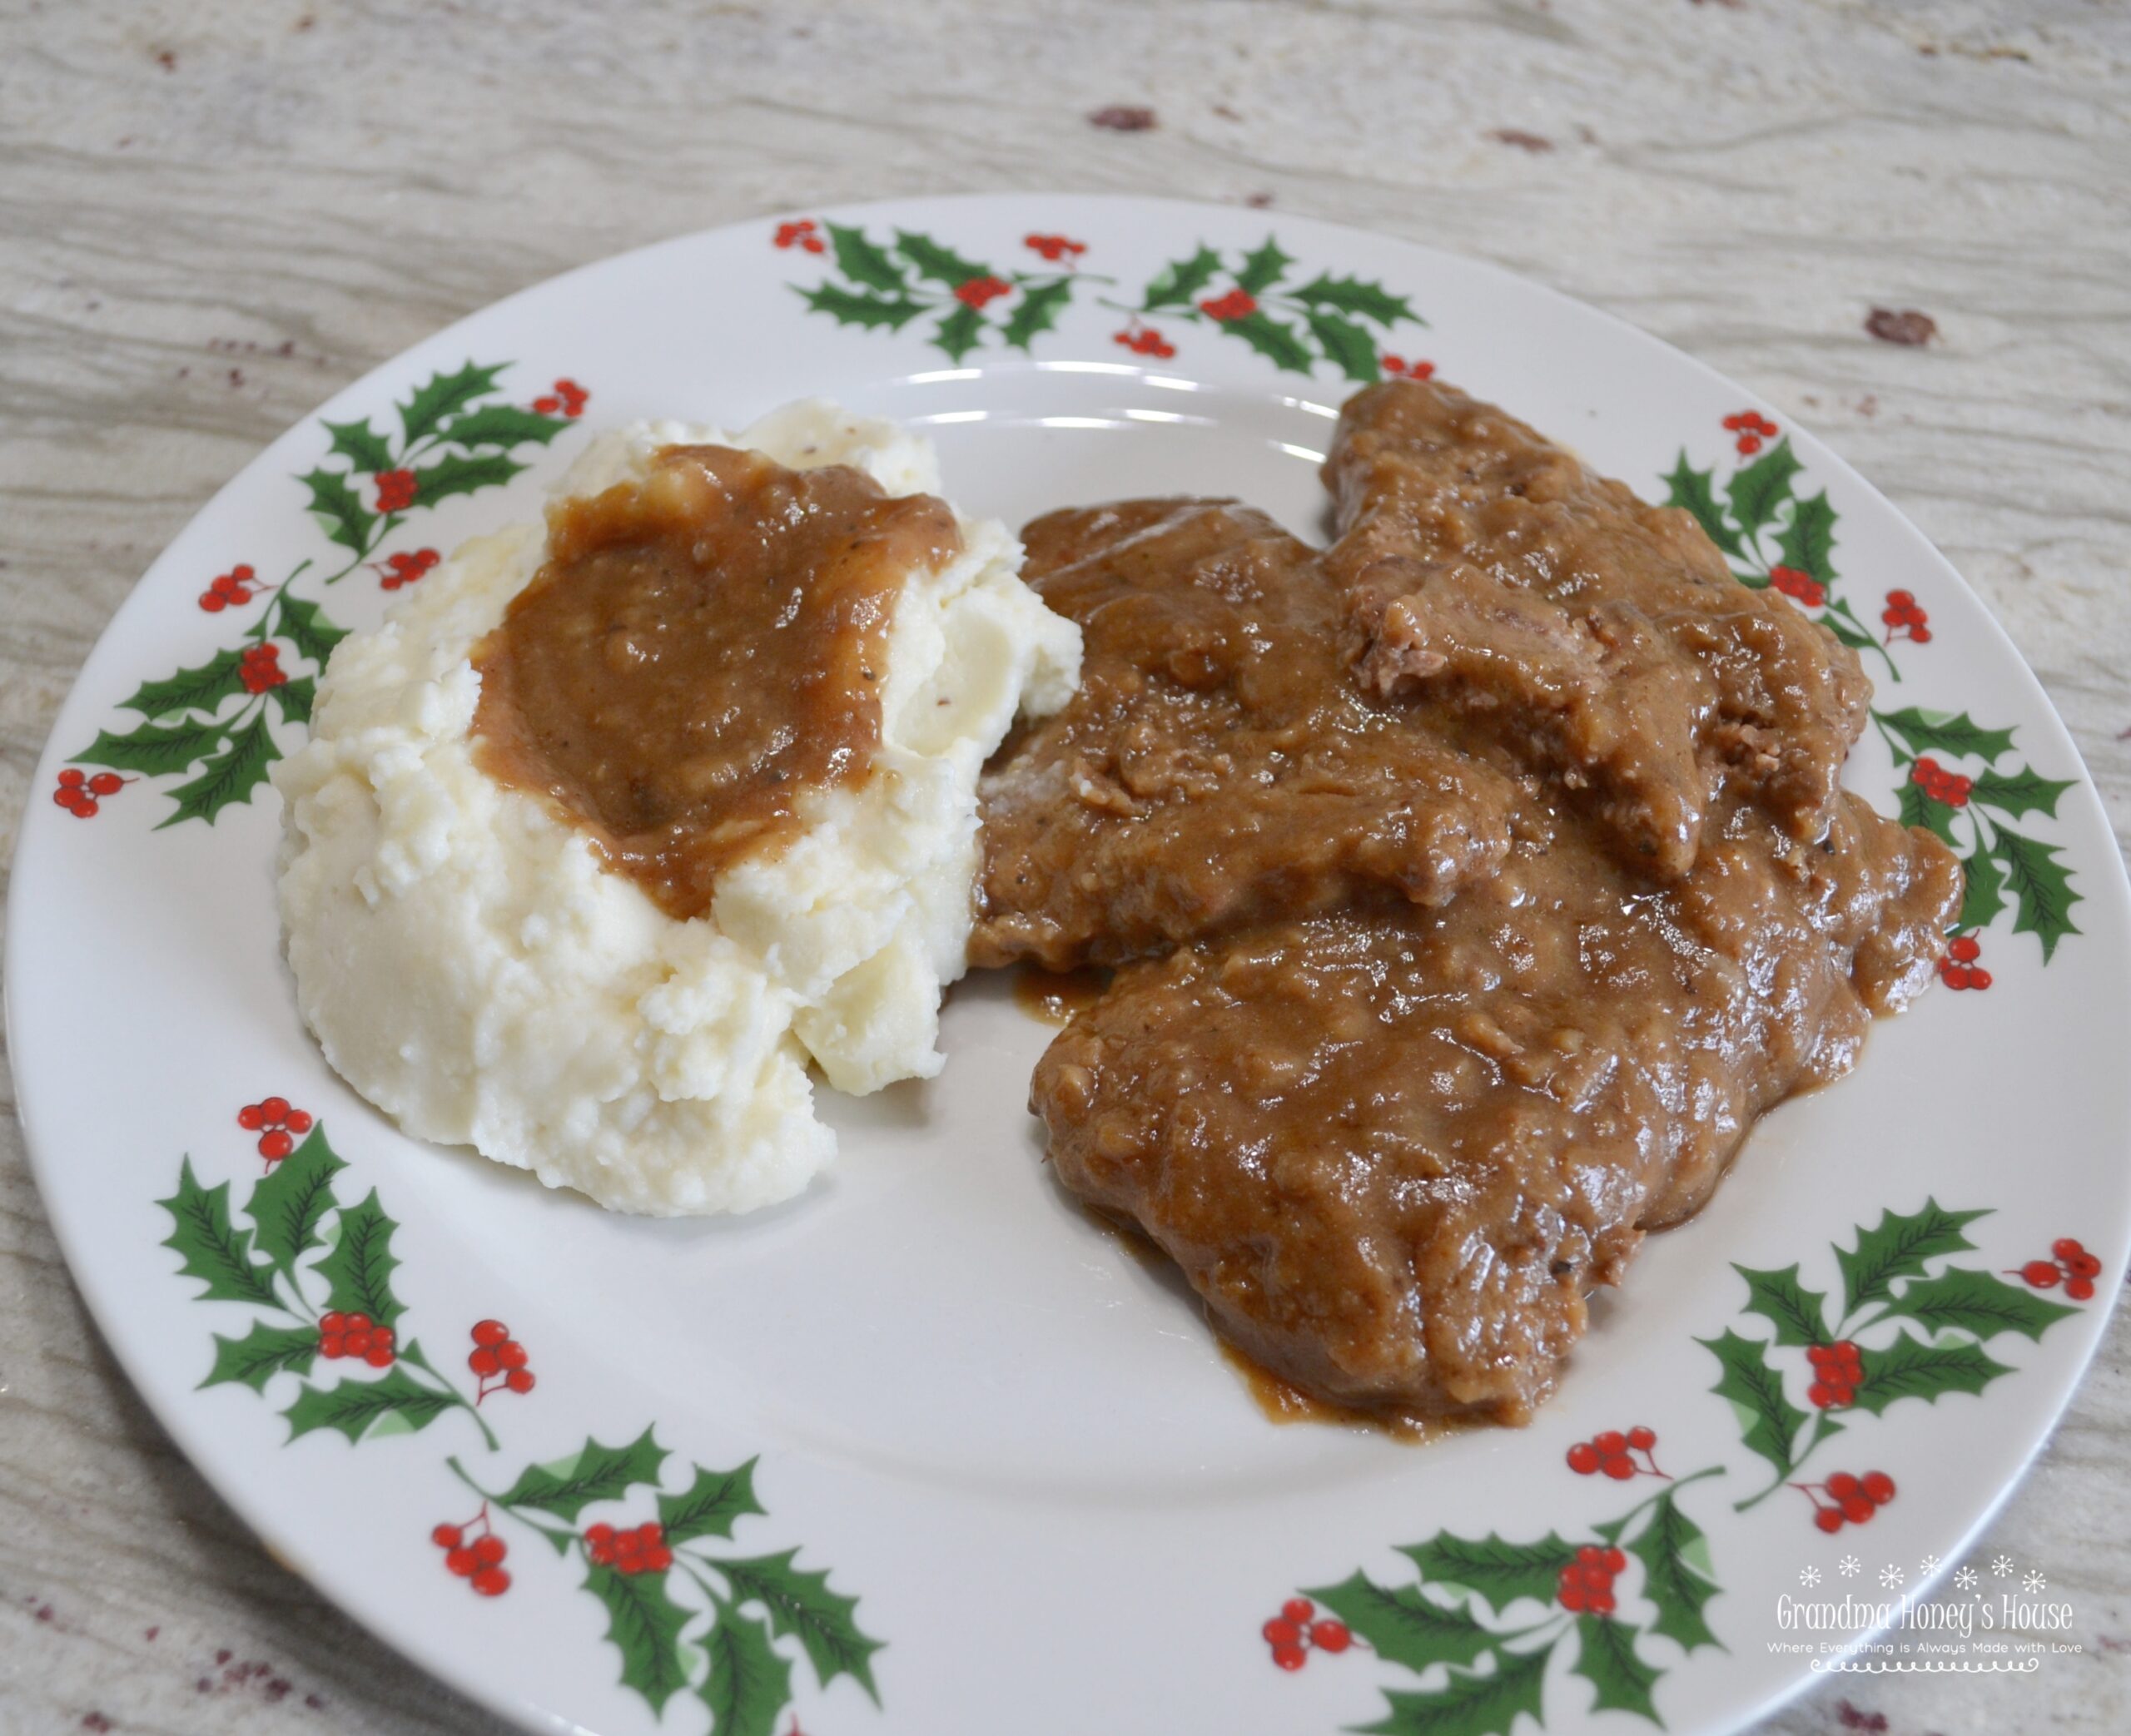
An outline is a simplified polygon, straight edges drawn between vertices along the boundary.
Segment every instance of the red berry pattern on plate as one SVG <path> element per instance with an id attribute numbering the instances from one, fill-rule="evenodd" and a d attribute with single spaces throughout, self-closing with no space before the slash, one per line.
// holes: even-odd
<path id="1" fill-rule="evenodd" d="M 654 1715 L 691 1685 L 691 1659 L 702 1651 L 728 1660 L 693 1686 L 710 1703 L 717 1729 L 770 1730 L 792 1699 L 794 1670 L 805 1664 L 822 1688 L 846 1675 L 878 1703 L 871 1659 L 882 1645 L 857 1625 L 857 1600 L 832 1589 L 827 1573 L 797 1565 L 798 1550 L 744 1555 L 719 1551 L 741 1524 L 767 1513 L 754 1491 L 755 1460 L 722 1471 L 690 1464 L 678 1487 L 667 1471 L 670 1455 L 648 1427 L 624 1446 L 608 1446 L 594 1435 L 564 1458 L 525 1465 L 504 1488 L 451 1455 L 442 1462 L 482 1503 L 472 1519 L 435 1523 L 425 1533 L 444 1569 L 479 1598 L 496 1599 L 512 1589 L 511 1545 L 499 1525 L 521 1526 L 583 1564 L 582 1588 L 604 1605 L 623 1688 L 643 1697 Z M 295 1396 L 280 1413 L 292 1441 L 313 1433 L 340 1433 L 352 1446 L 416 1432 L 459 1415 L 491 1455 L 501 1444 L 477 1406 L 491 1391 L 532 1390 L 528 1355 L 500 1320 L 483 1319 L 470 1329 L 474 1397 L 445 1376 L 404 1328 L 405 1308 L 395 1287 L 397 1226 L 372 1190 L 350 1202 L 337 1185 L 349 1167 L 329 1143 L 324 1125 L 278 1096 L 240 1109 L 239 1128 L 262 1142 L 305 1136 L 269 1164 L 238 1208 L 228 1179 L 206 1187 L 181 1158 L 176 1192 L 158 1203 L 173 1224 L 166 1242 L 203 1302 L 245 1309 L 251 1325 L 242 1337 L 214 1334 L 215 1358 L 201 1386 L 243 1386 L 263 1397 L 276 1385 Z M 635 1513 L 584 1518 L 588 1509 L 631 1505 Z"/>
<path id="2" fill-rule="evenodd" d="M 1175 348 L 1157 329 L 1134 319 L 1126 326 L 1113 333 L 1113 342 L 1136 354 L 1164 360 L 1173 358 L 1176 353 Z"/>
<path id="3" fill-rule="evenodd" d="M 1051 263 L 1070 263 L 1086 252 L 1086 244 L 1061 235 L 1031 233 L 1025 236 L 1023 245 Z"/>
<path id="4" fill-rule="evenodd" d="M 2053 1242 L 2050 1259 L 2031 1261 L 2009 1272 L 2032 1288 L 2039 1291 L 2055 1289 L 2061 1281 L 2064 1296 L 2074 1303 L 2091 1300 L 2095 1292 L 2094 1280 L 2101 1274 L 2102 1262 L 2076 1238 L 2063 1238 Z"/>
<path id="5" fill-rule="evenodd" d="M 549 393 L 535 398 L 530 406 L 536 414 L 546 417 L 559 415 L 565 419 L 574 419 L 581 416 L 589 397 L 589 393 L 573 379 L 564 377 L 554 381 Z"/>
<path id="6" fill-rule="evenodd" d="M 1638 1475 L 1667 1476 L 1657 1465 L 1653 1451 L 1657 1438 L 1654 1431 L 1640 1425 L 1627 1431 L 1604 1431 L 1588 1441 L 1576 1442 L 1567 1451 L 1565 1459 L 1569 1469 L 1581 1476 L 1602 1475 L 1615 1481 L 1626 1481 Z"/>
<path id="7" fill-rule="evenodd" d="M 123 778 L 107 771 L 88 775 L 77 766 L 67 766 L 58 772 L 52 796 L 54 803 L 79 819 L 93 819 L 101 810 L 102 803 L 119 792 L 126 784 L 137 780 Z"/>
<path id="8" fill-rule="evenodd" d="M 1989 990 L 1994 980 L 1990 972 L 1979 963 L 1981 952 L 1980 943 L 1973 934 L 1956 935 L 1949 944 L 1947 954 L 1938 967 L 1940 980 L 1949 989 L 1958 991 Z"/>
<path id="9" fill-rule="evenodd" d="M 1893 1480 L 1882 1471 L 1874 1471 L 1860 1476 L 1846 1472 L 1835 1472 L 1820 1484 L 1794 1483 L 1791 1486 L 1806 1495 L 1813 1506 L 1813 1522 L 1821 1532 L 1833 1535 L 1846 1525 L 1867 1524 L 1876 1512 L 1894 1500 L 1896 1490 Z"/>
<path id="10" fill-rule="evenodd" d="M 2037 1342 L 2058 1322 L 2078 1312 L 1979 1267 L 1950 1263 L 1950 1257 L 1977 1247 L 1965 1233 L 1989 1211 L 1950 1212 L 1930 1198 L 1914 1213 L 1884 1211 L 1877 1224 L 1855 1228 L 1852 1247 L 1833 1246 L 1828 1259 L 1840 1282 L 1839 1295 L 1807 1287 L 1801 1262 L 1777 1270 L 1734 1266 L 1748 1288 L 1745 1312 L 1768 1329 L 1752 1335 L 1728 1328 L 1717 1337 L 1698 1341 L 1716 1357 L 1721 1372 L 1712 1391 L 1730 1401 L 1739 1421 L 1744 1445 L 1774 1470 L 1773 1480 L 1736 1504 L 1740 1511 L 1752 1507 L 1786 1483 L 1811 1490 L 1794 1476 L 1831 1435 L 1857 1428 L 1860 1412 L 1876 1418 L 1894 1403 L 1979 1395 L 1992 1382 L 2015 1371 L 1984 1347 L 2018 1337 Z M 1805 1409 L 1790 1396 L 1802 1381 Z"/>
<path id="11" fill-rule="evenodd" d="M 198 603 L 202 611 L 216 614 L 228 608 L 241 607 L 254 600 L 259 593 L 251 588 L 256 583 L 256 571 L 249 563 L 240 563 L 213 578 L 207 590 L 199 594 Z"/>
<path id="12" fill-rule="evenodd" d="M 1673 1658 L 1666 1649 L 1646 1654 L 1643 1641 L 1662 1638 L 1686 1654 L 1721 1647 L 1704 1613 L 1720 1588 L 1711 1570 L 1706 1535 L 1679 1501 L 1686 1488 L 1724 1472 L 1713 1466 L 1664 1485 L 1615 1518 L 1572 1539 L 1551 1532 L 1532 1541 L 1444 1532 L 1398 1550 L 1418 1571 L 1415 1583 L 1381 1585 L 1364 1570 L 1289 1601 L 1259 1629 L 1278 1669 L 1299 1671 L 1311 1652 L 1363 1649 L 1432 1685 L 1387 1687 L 1388 1718 L 1369 1729 L 1506 1733 L 1519 1711 L 1543 1728 L 1550 1669 L 1556 1657 L 1593 1686 L 1597 1708 L 1622 1710 L 1662 1726 L 1656 1693 Z M 1578 1445 L 1621 1444 L 1620 1451 L 1648 1453 L 1656 1433 L 1640 1428 Z M 1547 1610 L 1537 1621 L 1511 1608 L 1531 1599 Z"/>
<path id="13" fill-rule="evenodd" d="M 2034 814 L 2052 819 L 2072 781 L 2045 778 L 2022 763 L 2003 764 L 2014 751 L 2013 730 L 1984 728 L 1969 715 L 1906 705 L 1870 714 L 1895 765 L 1899 817 L 1935 832 L 1961 858 L 1967 891 L 1954 932 L 1958 938 L 1989 927 L 2009 911 L 2014 933 L 2034 933 L 2046 965 L 2064 937 L 2079 932 L 2071 913 L 2082 897 L 2059 859 L 2063 849 L 2024 829 Z M 1841 595 L 1835 556 L 1840 517 L 1824 491 L 1802 494 L 1796 485 L 1803 466 L 1776 424 L 1757 412 L 1744 411 L 1721 419 L 1743 463 L 1720 480 L 1717 468 L 1696 469 L 1682 445 L 1673 470 L 1664 477 L 1668 503 L 1693 516 L 1744 584 L 1776 589 L 1816 618 L 1840 642 L 1884 664 L 1883 697 L 1903 682 L 1889 648 L 1898 636 L 1920 646 L 1931 642 L 1929 617 L 1911 591 L 1890 590 L 1881 613 L 1887 637 L 1876 639 Z M 1965 970 L 1945 979 L 1955 988 L 1989 988 L 1990 973 Z"/>
<path id="14" fill-rule="evenodd" d="M 783 222 L 777 226 L 773 237 L 773 246 L 781 250 L 797 248 L 817 255 L 825 251 L 827 244 L 819 231 L 819 226 L 812 219 Z"/>
<path id="15" fill-rule="evenodd" d="M 390 592 L 419 581 L 440 562 L 440 556 L 435 548 L 425 548 L 415 550 L 394 552 L 380 562 L 368 563 L 372 571 L 379 573 L 381 588 Z"/>
<path id="16" fill-rule="evenodd" d="M 1388 375 L 1418 380 L 1425 380 L 1432 378 L 1435 371 L 1435 365 L 1432 360 L 1417 359 L 1410 360 L 1397 354 L 1386 353 L 1380 359 L 1382 371 Z"/>
<path id="17" fill-rule="evenodd" d="M 314 1125 L 314 1118 L 307 1111 L 292 1107 L 286 1098 L 271 1096 L 256 1103 L 245 1105 L 236 1116 L 239 1128 L 258 1135 L 257 1149 L 270 1166 L 288 1158 L 296 1150 L 297 1139 L 310 1133 Z"/>

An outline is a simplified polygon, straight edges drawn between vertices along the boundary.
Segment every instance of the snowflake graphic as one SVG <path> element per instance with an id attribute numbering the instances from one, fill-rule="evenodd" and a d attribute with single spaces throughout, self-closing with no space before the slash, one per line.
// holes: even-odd
<path id="1" fill-rule="evenodd" d="M 1955 1574 L 1954 1582 L 1957 1588 L 1963 1590 L 1972 1590 L 1979 1582 L 1979 1576 L 1973 1567 L 1964 1565 Z"/>
<path id="2" fill-rule="evenodd" d="M 1885 1587 L 1892 1589 L 1901 1585 L 1905 1577 L 1904 1571 L 1898 1566 L 1890 1564 L 1882 1568 L 1879 1575 L 1880 1583 Z"/>
<path id="3" fill-rule="evenodd" d="M 1920 1578 L 1927 1577 L 1937 1570 L 1940 1564 L 1940 1559 L 1935 1555 L 1927 1553 L 1919 1562 L 1918 1570 Z"/>
<path id="4" fill-rule="evenodd" d="M 1801 1569 L 1799 1578 L 1801 1585 L 1808 1588 L 1817 1586 L 1821 1578 L 1820 1570 L 1816 1566 L 1810 1565 Z"/>
<path id="5" fill-rule="evenodd" d="M 1860 1570 L 1861 1565 L 1858 1559 L 1853 1555 L 1845 1555 L 1838 1565 L 1838 1570 L 1846 1578 L 1855 1576 Z"/>
<path id="6" fill-rule="evenodd" d="M 2024 1588 L 2032 1594 L 2038 1594 L 2045 1590 L 2048 1583 L 2045 1575 L 2039 1570 L 2031 1570 L 2024 1577 L 2022 1582 Z"/>
<path id="7" fill-rule="evenodd" d="M 2015 1565 L 2009 1556 L 2001 1554 L 1993 1559 L 1991 1570 L 1994 1575 L 2002 1578 L 2009 1575 L 2014 1570 Z"/>

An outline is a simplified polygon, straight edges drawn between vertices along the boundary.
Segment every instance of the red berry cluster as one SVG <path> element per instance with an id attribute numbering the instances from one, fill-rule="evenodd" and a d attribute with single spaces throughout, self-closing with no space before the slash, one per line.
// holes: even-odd
<path id="1" fill-rule="evenodd" d="M 1928 643 L 1931 637 L 1927 615 L 1908 589 L 1897 589 L 1888 592 L 1881 619 L 1889 629 L 1888 638 L 1890 642 L 1899 633 L 1905 633 L 1914 643 Z"/>
<path id="2" fill-rule="evenodd" d="M 1336 1654 L 1349 1649 L 1354 1636 L 1344 1623 L 1330 1617 L 1318 1619 L 1314 1604 L 1307 1599 L 1295 1598 L 1284 1602 L 1279 1614 L 1265 1622 L 1260 1632 L 1270 1647 L 1274 1662 L 1283 1669 L 1291 1671 L 1302 1668 L 1311 1649 Z"/>
<path id="3" fill-rule="evenodd" d="M 320 1317 L 319 1354 L 328 1360 L 357 1357 L 375 1368 L 390 1366 L 396 1357 L 395 1334 L 391 1327 L 375 1323 L 366 1313 L 330 1312 Z"/>
<path id="4" fill-rule="evenodd" d="M 1138 354 L 1161 359 L 1173 358 L 1176 352 L 1174 345 L 1166 340 L 1158 330 L 1151 327 L 1135 326 L 1114 332 L 1113 341 Z"/>
<path id="5" fill-rule="evenodd" d="M 1846 1523 L 1862 1524 L 1870 1520 L 1877 1510 L 1892 1500 L 1896 1492 L 1893 1481 L 1883 1472 L 1871 1471 L 1860 1477 L 1845 1472 L 1833 1473 L 1821 1485 L 1794 1484 L 1814 1504 L 1816 1525 L 1825 1533 L 1834 1534 Z"/>
<path id="6" fill-rule="evenodd" d="M 251 601 L 255 593 L 248 587 L 256 581 L 255 569 L 249 564 L 241 563 L 212 580 L 209 589 L 201 594 L 198 600 L 200 608 L 209 613 L 217 613 L 228 607 L 240 606 Z"/>
<path id="7" fill-rule="evenodd" d="M 531 1391 L 536 1381 L 527 1366 L 529 1357 L 522 1345 L 510 1337 L 508 1327 L 499 1321 L 487 1318 L 472 1327 L 470 1336 L 476 1347 L 468 1355 L 468 1366 L 479 1380 L 476 1404 L 501 1387 L 519 1395 Z"/>
<path id="8" fill-rule="evenodd" d="M 1825 588 L 1809 573 L 1801 569 L 1779 564 L 1770 568 L 1770 581 L 1771 587 L 1807 608 L 1821 608 L 1826 603 Z"/>
<path id="9" fill-rule="evenodd" d="M 1757 411 L 1747 410 L 1724 418 L 1722 426 L 1736 435 L 1736 449 L 1741 456 L 1751 456 L 1761 449 L 1764 439 L 1775 438 L 1780 431 L 1778 425 L 1761 416 Z"/>
<path id="10" fill-rule="evenodd" d="M 1923 789 L 1928 797 L 1958 809 L 1967 805 L 1973 790 L 1973 779 L 1945 770 L 1935 759 L 1928 756 L 1918 758 L 1912 769 L 1910 781 Z"/>
<path id="11" fill-rule="evenodd" d="M 1806 1355 L 1814 1372 L 1814 1381 L 1808 1391 L 1809 1401 L 1817 1408 L 1826 1409 L 1848 1406 L 1854 1402 L 1855 1389 L 1862 1382 L 1861 1352 L 1854 1342 L 1845 1340 L 1831 1344 L 1811 1346 Z"/>
<path id="12" fill-rule="evenodd" d="M 1075 258 L 1086 251 L 1086 245 L 1060 235 L 1048 235 L 1031 233 L 1025 236 L 1023 244 L 1048 261 L 1055 263 L 1064 258 Z"/>
<path id="13" fill-rule="evenodd" d="M 2094 1279 L 2101 1272 L 2101 1262 L 2086 1250 L 2079 1240 L 2066 1237 L 2052 1243 L 2053 1260 L 2031 1262 L 2019 1270 L 2019 1275 L 2031 1287 L 2040 1290 L 2054 1287 L 2062 1277 L 2067 1298 L 2082 1302 L 2094 1295 Z"/>
<path id="14" fill-rule="evenodd" d="M 482 1527 L 479 1535 L 468 1535 L 471 1528 L 442 1523 L 432 1530 L 432 1542 L 446 1551 L 444 1563 L 451 1574 L 469 1580 L 474 1593 L 489 1597 L 499 1596 L 509 1588 L 511 1577 L 500 1565 L 509 1553 L 505 1541 L 489 1530 L 486 1504 L 473 1523 Z"/>
<path id="15" fill-rule="evenodd" d="M 71 766 L 59 771 L 52 801 L 80 818 L 92 818 L 99 811 L 100 798 L 107 798 L 118 792 L 128 780 L 107 771 L 91 775 Z"/>
<path id="16" fill-rule="evenodd" d="M 414 504 L 418 488 L 416 475 L 411 470 L 399 469 L 378 473 L 375 479 L 377 494 L 376 508 L 380 513 L 390 513 L 405 510 Z"/>
<path id="17" fill-rule="evenodd" d="M 438 563 L 440 558 L 436 549 L 425 548 L 410 552 L 399 552 L 388 556 L 384 563 L 371 563 L 374 569 L 380 571 L 382 588 L 390 591 L 416 582 Z"/>
<path id="18" fill-rule="evenodd" d="M 781 223 L 775 234 L 774 245 L 780 249 L 789 249 L 797 246 L 810 253 L 819 254 L 824 251 L 826 244 L 817 231 L 817 224 L 812 220 L 800 220 Z"/>
<path id="19" fill-rule="evenodd" d="M 646 1572 L 663 1572 L 671 1566 L 673 1558 L 671 1549 L 664 1542 L 662 1525 L 649 1520 L 638 1527 L 619 1530 L 606 1523 L 592 1525 L 584 1535 L 587 1550 L 594 1564 L 613 1567 L 619 1575 L 632 1575 Z"/>
<path id="20" fill-rule="evenodd" d="M 279 647 L 270 641 L 247 647 L 241 657 L 239 671 L 240 679 L 247 692 L 256 695 L 286 683 L 290 677 L 279 664 Z"/>
<path id="21" fill-rule="evenodd" d="M 1418 360 L 1408 361 L 1398 355 L 1386 354 L 1381 359 L 1381 366 L 1386 374 L 1423 381 L 1431 378 L 1435 370 L 1435 365 L 1431 360 Z"/>
<path id="22" fill-rule="evenodd" d="M 1602 1471 L 1612 1479 L 1625 1481 L 1641 1473 L 1666 1476 L 1656 1466 L 1652 1451 L 1657 1437 L 1653 1431 L 1640 1426 L 1626 1431 L 1604 1431 L 1589 1441 L 1575 1443 L 1567 1452 L 1567 1464 L 1577 1475 L 1587 1476 Z M 1637 1463 L 1635 1455 L 1641 1454 L 1646 1463 Z"/>
<path id="23" fill-rule="evenodd" d="M 573 419 L 580 416 L 589 399 L 589 393 L 571 378 L 564 377 L 553 382 L 550 394 L 534 399 L 532 407 L 536 413 L 548 415 L 560 414 Z"/>
<path id="24" fill-rule="evenodd" d="M 1616 1576 L 1627 1568 L 1626 1555 L 1617 1548 L 1587 1545 L 1578 1549 L 1575 1560 L 1562 1568 L 1559 1577 L 1557 1599 L 1562 1607 L 1575 1614 L 1587 1612 L 1601 1616 L 1610 1614 L 1617 1606 L 1612 1588 Z"/>
<path id="25" fill-rule="evenodd" d="M 1949 988 L 1957 990 L 1988 990 L 1994 981 L 1990 972 L 1976 962 L 1979 956 L 1979 942 L 1972 935 L 1958 936 L 1950 943 L 1946 957 L 1940 961 L 1938 973 Z"/>
<path id="26" fill-rule="evenodd" d="M 296 1137 L 309 1133 L 315 1119 L 307 1111 L 292 1108 L 286 1098 L 274 1096 L 243 1107 L 237 1114 L 237 1123 L 245 1131 L 259 1133 L 258 1150 L 270 1163 L 286 1158 L 294 1150 Z"/>
<path id="27" fill-rule="evenodd" d="M 1218 322 L 1226 323 L 1246 317 L 1258 310 L 1258 303 L 1249 293 L 1239 287 L 1231 290 L 1223 295 L 1202 301 L 1200 305 L 1200 310 Z"/>
<path id="28" fill-rule="evenodd" d="M 955 298 L 971 308 L 980 310 L 991 301 L 1011 292 L 1012 285 L 1006 280 L 993 275 L 986 275 L 969 279 L 956 287 L 952 292 Z"/>

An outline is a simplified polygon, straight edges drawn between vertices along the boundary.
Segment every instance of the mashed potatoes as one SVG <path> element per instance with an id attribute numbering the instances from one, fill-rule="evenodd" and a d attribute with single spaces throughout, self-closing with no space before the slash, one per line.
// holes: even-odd
<path id="1" fill-rule="evenodd" d="M 812 1114 L 809 1059 L 836 1088 L 859 1093 L 936 1070 L 938 999 L 962 970 L 977 858 L 976 777 L 1019 710 L 1041 716 L 1062 705 L 1077 679 L 1080 635 L 1017 580 L 1018 546 L 999 523 L 961 519 L 962 554 L 905 582 L 890 629 L 875 775 L 802 797 L 797 836 L 723 872 L 708 915 L 676 921 L 540 798 L 499 785 L 476 764 L 470 732 L 481 684 L 472 652 L 544 563 L 545 529 L 525 525 L 469 542 L 395 608 L 381 629 L 340 645 L 320 685 L 310 743 L 274 774 L 286 805 L 279 881 L 287 948 L 302 1012 L 336 1071 L 417 1136 L 463 1143 L 618 1209 L 663 1214 L 743 1211 L 793 1196 L 833 1154 L 833 1136 Z M 681 442 L 747 445 L 794 469 L 842 463 L 863 469 L 893 495 L 938 490 L 931 445 L 888 424 L 808 402 L 777 413 L 738 437 L 676 424 L 646 424 L 600 438 L 564 479 L 562 493 L 588 494 L 643 474 L 650 454 Z"/>

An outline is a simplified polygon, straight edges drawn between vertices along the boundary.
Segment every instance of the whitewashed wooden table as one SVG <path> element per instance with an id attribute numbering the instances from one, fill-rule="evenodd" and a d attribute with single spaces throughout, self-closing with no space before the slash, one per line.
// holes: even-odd
<path id="1" fill-rule="evenodd" d="M 451 319 L 561 269 L 662 236 L 784 208 L 918 192 L 1054 186 L 1247 201 L 1373 227 L 1497 260 L 1617 312 L 1751 384 L 1828 439 L 1922 525 L 1984 594 L 2065 714 L 2123 835 L 2131 815 L 2131 10 L 2106 3 L 1715 0 L 769 0 L 760 5 L 392 4 L 330 0 L 115 6 L 0 0 L 0 816 L 8 850 L 49 720 L 93 639 L 154 553 L 260 446 L 350 379 Z M 101 1346 L 60 1263 L 9 1116 L 0 1141 L 0 1731 L 494 1733 L 499 1727 L 372 1642 L 264 1555 L 171 1448 Z M 1772 1731 L 2118 1731 L 2131 1726 L 2131 1332 L 2119 1321 L 2070 1414 L 1984 1544 L 2043 1564 L 2077 1610 L 2082 1654 L 2031 1676 L 1835 1682 L 1776 1719 Z M 1906 348 L 1867 335 L 1875 305 L 1928 312 L 1937 337 Z M 1091 125 L 1110 107 L 1151 109 L 1146 131 Z"/>

